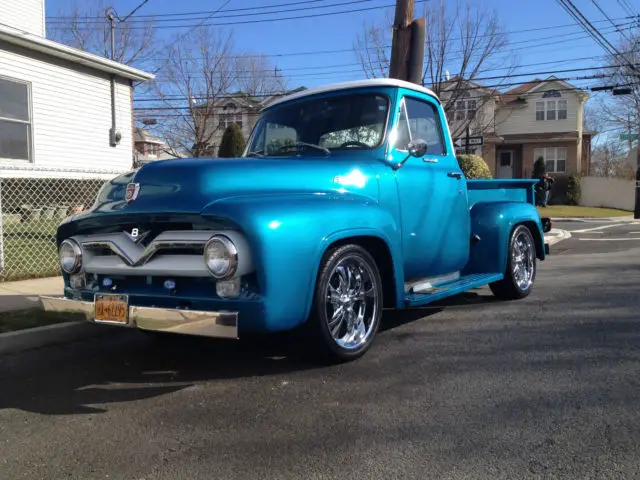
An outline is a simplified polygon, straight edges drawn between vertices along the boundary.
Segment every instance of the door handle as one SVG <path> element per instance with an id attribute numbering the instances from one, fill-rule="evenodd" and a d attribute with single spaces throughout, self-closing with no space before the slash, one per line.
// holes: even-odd
<path id="1" fill-rule="evenodd" d="M 447 175 L 448 177 L 452 177 L 458 179 L 458 180 L 462 178 L 462 173 L 458 172 L 448 172 Z"/>

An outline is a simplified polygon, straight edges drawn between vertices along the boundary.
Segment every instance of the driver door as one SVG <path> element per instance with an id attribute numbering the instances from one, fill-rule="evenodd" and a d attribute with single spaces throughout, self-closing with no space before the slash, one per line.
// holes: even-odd
<path id="1" fill-rule="evenodd" d="M 396 178 L 402 226 L 402 242 L 404 257 L 405 281 L 454 273 L 462 270 L 469 259 L 470 237 L 470 219 L 467 199 L 466 180 L 451 149 L 441 107 L 431 97 L 407 90 L 400 92 L 401 100 L 396 114 L 395 139 L 390 149 L 391 161 L 395 163 L 402 161 L 409 155 L 407 145 L 411 140 L 420 139 L 427 141 L 427 150 L 423 158 L 409 158 L 402 167 L 396 171 Z"/>

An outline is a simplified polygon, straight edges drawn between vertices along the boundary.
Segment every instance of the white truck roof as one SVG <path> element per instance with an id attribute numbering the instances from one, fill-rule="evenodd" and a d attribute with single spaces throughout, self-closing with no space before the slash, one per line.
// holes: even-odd
<path id="1" fill-rule="evenodd" d="M 429 95 L 439 101 L 437 95 L 431 90 L 422 86 L 407 81 L 390 78 L 378 78 L 371 79 L 351 81 L 331 84 L 319 87 L 312 88 L 284 96 L 270 103 L 264 108 L 270 108 L 275 105 L 292 100 L 301 98 L 317 94 L 348 89 L 366 87 L 399 87 L 413 90 L 425 94 Z"/>

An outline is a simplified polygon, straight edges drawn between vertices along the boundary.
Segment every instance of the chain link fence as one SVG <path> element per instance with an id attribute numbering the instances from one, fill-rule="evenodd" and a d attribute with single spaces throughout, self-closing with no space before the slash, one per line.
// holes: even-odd
<path id="1" fill-rule="evenodd" d="M 91 207 L 103 183 L 123 172 L 112 172 L 84 170 L 61 171 L 37 169 L 0 169 L 0 282 L 38 278 L 61 275 L 55 241 L 57 228 L 61 221 L 71 214 L 80 212 Z"/>

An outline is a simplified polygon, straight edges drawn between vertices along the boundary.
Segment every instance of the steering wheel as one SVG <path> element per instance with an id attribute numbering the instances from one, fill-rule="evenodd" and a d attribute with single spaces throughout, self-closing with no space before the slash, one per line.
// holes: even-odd
<path id="1" fill-rule="evenodd" d="M 369 145 L 366 144 L 358 141 L 349 141 L 340 145 L 338 148 L 343 148 L 347 146 L 352 146 L 350 145 L 359 146 L 365 148 L 369 148 Z"/>

